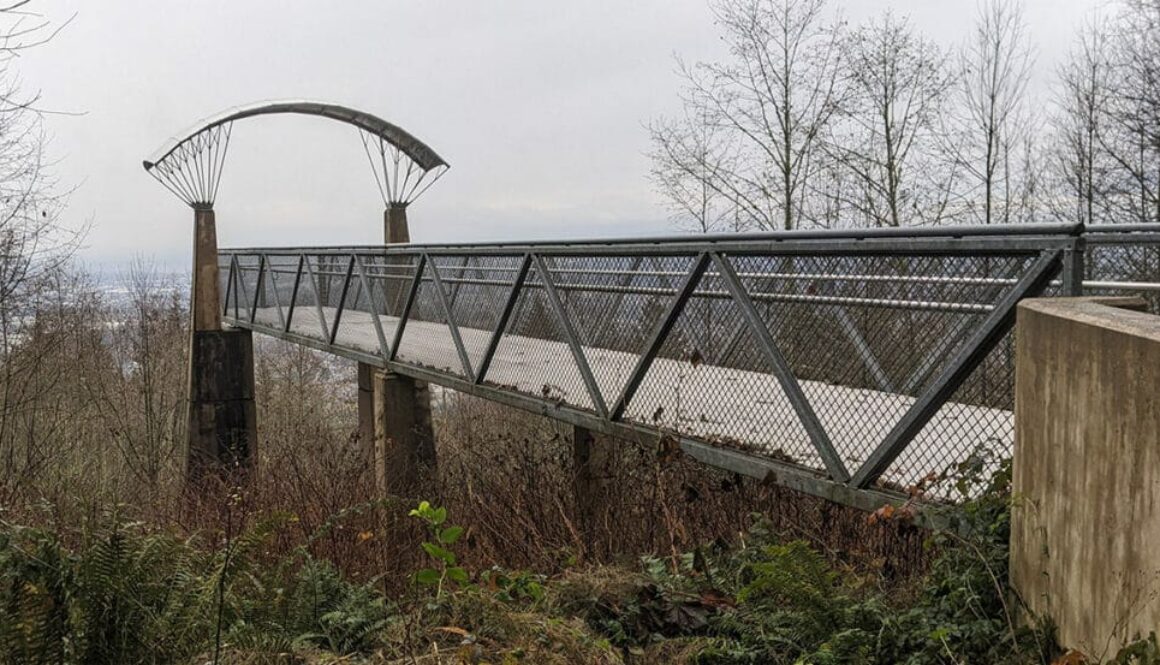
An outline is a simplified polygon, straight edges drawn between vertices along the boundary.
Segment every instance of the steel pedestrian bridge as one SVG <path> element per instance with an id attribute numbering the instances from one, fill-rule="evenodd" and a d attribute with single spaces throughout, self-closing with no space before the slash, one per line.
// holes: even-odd
<path id="1" fill-rule="evenodd" d="M 933 500 L 949 498 L 950 490 L 938 484 L 958 465 L 978 465 L 1011 453 L 1013 442 L 1013 328 L 1017 303 L 1024 298 L 1102 293 L 1147 294 L 1154 309 L 1160 302 L 1160 225 L 1024 225 L 700 235 L 570 242 L 433 245 L 408 245 L 407 206 L 449 168 L 434 150 L 392 123 L 365 112 L 326 102 L 291 100 L 238 107 L 213 116 L 168 142 L 143 164 L 146 170 L 194 210 L 194 262 L 190 364 L 189 470 L 252 459 L 256 427 L 250 330 L 343 356 L 390 372 L 548 416 L 619 438 L 675 443 L 701 462 L 870 510 L 910 494 Z M 217 250 L 214 200 L 235 121 L 287 113 L 327 118 L 356 128 L 383 198 L 385 245 L 364 247 L 280 247 Z M 408 453 L 374 462 L 410 468 L 416 458 L 413 432 L 404 398 L 389 399 L 375 387 L 373 412 L 360 398 L 360 432 L 385 403 L 396 409 L 395 431 L 369 435 Z"/>
<path id="2" fill-rule="evenodd" d="M 1010 455 L 1013 436 L 1012 330 L 1016 304 L 1023 298 L 1081 293 L 1085 269 L 1110 256 L 1120 268 L 1156 249 L 1160 229 L 1126 226 L 1092 234 L 1075 225 L 1038 225 L 698 236 L 583 242 L 304 248 L 227 249 L 219 252 L 225 322 L 615 436 L 673 438 L 687 453 L 712 465 L 863 507 L 881 505 L 882 495 L 917 487 L 985 450 Z M 1118 280 L 1087 280 L 1088 291 L 1155 289 L 1156 284 L 1126 283 Z"/>

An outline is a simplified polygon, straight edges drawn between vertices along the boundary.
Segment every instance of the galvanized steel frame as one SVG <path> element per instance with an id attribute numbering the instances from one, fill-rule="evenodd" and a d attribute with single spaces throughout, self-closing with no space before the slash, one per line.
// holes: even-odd
<path id="1" fill-rule="evenodd" d="M 615 436 L 675 435 L 687 453 L 711 465 L 752 476 L 776 479 L 779 483 L 848 504 L 868 508 L 899 495 L 873 487 L 876 480 L 1013 325 L 1015 308 L 1021 299 L 1039 295 L 1062 280 L 1063 294 L 1076 294 L 1082 289 L 1085 234 L 1078 224 L 983 228 L 979 227 L 763 234 L 555 243 L 376 246 L 371 247 L 226 249 L 219 254 L 229 267 L 223 311 L 227 324 L 250 329 Z M 985 308 L 986 318 L 867 460 L 858 469 L 846 469 L 753 301 L 765 295 L 749 291 L 730 259 L 773 254 L 795 256 L 1027 256 L 1031 266 L 1015 279 L 970 278 L 1009 287 L 1001 299 Z M 725 448 L 626 419 L 624 413 L 684 308 L 693 296 L 726 298 L 734 303 L 824 464 L 825 472 Z M 567 271 L 550 269 L 546 258 L 603 256 L 634 257 L 633 270 L 648 256 L 687 256 L 691 262 L 675 288 L 643 290 L 622 286 L 623 292 L 670 297 L 618 397 L 609 407 L 604 400 L 560 290 L 570 288 L 552 278 Z M 542 288 L 578 369 L 594 408 L 589 410 L 486 382 L 491 363 L 520 298 L 529 288 Z M 386 338 L 371 298 L 378 353 L 335 344 L 351 281 L 357 279 L 360 290 L 373 294 L 367 261 L 404 256 L 415 260 L 413 275 L 374 274 L 373 279 L 408 281 L 408 291 L 392 340 Z M 400 361 L 399 347 L 422 284 L 433 286 L 464 372 L 460 375 Z M 473 366 L 456 323 L 448 284 L 457 289 L 462 282 L 506 286 L 506 296 L 482 357 Z M 298 258 L 294 274 L 293 291 L 285 313 L 275 291 L 278 327 L 255 321 L 263 284 L 277 280 L 271 258 Z M 478 279 L 445 278 L 434 258 L 449 257 L 509 257 L 515 262 L 511 278 L 483 279 L 484 268 L 477 268 Z M 309 257 L 346 258 L 345 270 L 326 274 L 343 279 L 334 325 L 327 326 L 316 270 Z M 319 340 L 290 330 L 304 273 L 313 287 L 322 336 Z M 724 284 L 724 292 L 697 291 L 710 273 Z M 794 302 L 835 304 L 822 295 L 794 294 Z M 252 296 L 243 289 L 242 271 L 257 271 Z M 876 304 L 876 306 L 921 307 L 920 301 Z M 918 275 L 880 279 L 952 279 Z M 248 303 L 246 316 L 240 316 L 239 300 Z M 240 265 L 239 258 L 256 261 L 256 267 Z M 1160 227 L 1145 230 L 1160 239 Z"/>

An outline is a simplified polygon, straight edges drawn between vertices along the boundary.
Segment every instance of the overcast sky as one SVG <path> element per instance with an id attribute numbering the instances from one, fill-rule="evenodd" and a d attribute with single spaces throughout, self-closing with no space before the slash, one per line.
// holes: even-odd
<path id="1" fill-rule="evenodd" d="M 410 209 L 412 239 L 421 242 L 590 237 L 671 232 L 666 210 L 647 180 L 648 119 L 678 111 L 673 54 L 692 60 L 719 58 L 722 48 L 704 0 L 469 1 L 369 0 L 294 2 L 267 0 L 38 0 L 41 11 L 55 23 L 76 16 L 54 41 L 24 56 L 17 64 L 26 88 L 42 91 L 42 106 L 79 115 L 52 115 L 46 120 L 58 178 L 76 188 L 64 217 L 70 224 L 92 221 L 83 260 L 93 269 L 109 269 L 140 254 L 168 267 L 183 268 L 189 260 L 191 214 L 183 204 L 143 171 L 140 162 L 176 132 L 226 107 L 267 99 L 306 98 L 336 102 L 369 111 L 399 125 L 433 147 L 451 164 L 451 170 Z M 221 245 L 361 244 L 381 241 L 382 203 L 355 128 L 321 119 L 297 116 L 274 116 L 237 122 L 216 206 Z M 948 48 L 964 38 L 976 12 L 975 0 L 853 0 L 836 4 L 854 24 L 890 8 Z M 1040 94 L 1078 26 L 1090 17 L 1102 0 L 1027 0 L 1025 10 L 1038 51 L 1037 88 Z"/>

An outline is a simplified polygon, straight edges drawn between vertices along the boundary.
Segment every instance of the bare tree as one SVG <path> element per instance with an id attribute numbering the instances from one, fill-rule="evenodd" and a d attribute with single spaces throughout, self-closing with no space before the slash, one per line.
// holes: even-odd
<path id="1" fill-rule="evenodd" d="M 712 7 L 732 59 L 726 63 L 699 63 L 693 66 L 679 65 L 686 87 L 683 97 L 686 118 L 677 122 L 662 120 L 651 125 L 656 166 L 654 173 L 662 174 L 661 191 L 680 209 L 688 209 L 689 192 L 713 192 L 731 226 L 771 230 L 797 228 L 810 220 L 806 186 L 816 168 L 815 159 L 825 126 L 837 110 L 840 26 L 825 19 L 826 0 L 718 0 Z M 684 183 L 674 191 L 674 174 Z"/>
<path id="2" fill-rule="evenodd" d="M 186 397 L 184 380 L 187 313 L 179 287 L 160 273 L 148 262 L 138 257 L 121 280 L 125 301 L 104 306 L 104 327 L 109 331 L 102 341 L 108 367 L 103 371 L 93 371 L 84 386 L 88 400 L 93 404 L 96 415 L 90 424 L 116 451 L 116 466 L 139 487 L 156 490 L 164 479 L 174 480 L 180 477 L 180 465 L 175 464 L 185 436 L 184 410 Z"/>
<path id="3" fill-rule="evenodd" d="M 30 290 L 43 288 L 45 279 L 65 263 L 76 247 L 80 235 L 65 230 L 58 222 L 62 199 L 48 170 L 41 116 L 35 106 L 39 95 L 22 95 L 18 78 L 12 67 L 13 61 L 24 51 L 42 44 L 56 34 L 47 23 L 28 11 L 29 0 L 25 0 L 0 7 L 0 336 L 0 351 L 8 351 L 17 325 L 28 318 L 20 309 Z"/>
<path id="4" fill-rule="evenodd" d="M 986 0 L 979 8 L 979 15 L 974 30 L 960 54 L 962 73 L 957 89 L 954 124 L 946 133 L 946 148 L 956 155 L 962 167 L 958 189 L 972 221 L 986 224 L 1028 221 L 1033 213 L 1027 190 L 1033 175 L 1022 168 L 1028 161 L 1020 153 L 1026 149 L 1033 130 L 1033 121 L 1027 101 L 1033 58 L 1020 3 L 1001 0 Z"/>
<path id="5" fill-rule="evenodd" d="M 1058 88 L 1051 122 L 1053 133 L 1051 164 L 1055 182 L 1054 193 L 1048 202 L 1056 218 L 1091 224 L 1110 220 L 1105 206 L 1110 170 L 1102 136 L 1109 121 L 1108 113 L 1112 96 L 1108 36 L 1105 26 L 1094 23 L 1083 29 L 1065 63 L 1059 69 Z"/>
<path id="6" fill-rule="evenodd" d="M 830 154 L 848 174 L 850 185 L 840 192 L 847 213 L 855 215 L 854 221 L 873 226 L 901 226 L 939 223 L 945 219 L 951 190 L 958 164 L 941 150 L 938 133 L 943 125 L 944 102 L 956 79 L 948 67 L 946 54 L 936 45 L 915 34 L 908 23 L 887 13 L 879 20 L 855 31 L 844 43 L 844 63 L 848 70 L 848 93 L 840 121 L 834 127 L 827 145 Z"/>
<path id="7" fill-rule="evenodd" d="M 75 328 L 73 299 L 64 295 L 73 285 L 61 269 L 75 250 L 81 234 L 65 229 L 57 222 L 63 199 L 49 173 L 37 94 L 23 94 L 13 64 L 22 52 L 45 43 L 56 34 L 43 19 L 29 11 L 30 0 L 0 5 L 0 467 L 4 476 L 16 479 L 46 467 L 45 460 L 62 451 L 41 445 L 66 422 L 69 410 L 57 408 L 66 395 L 59 389 L 66 377 L 53 362 L 60 356 L 55 352 L 72 338 L 50 328 L 51 321 L 68 321 Z"/>
<path id="8" fill-rule="evenodd" d="M 650 176 L 657 190 L 666 201 L 677 225 L 702 233 L 746 230 L 745 222 L 737 212 L 737 205 L 712 184 L 719 175 L 727 170 L 726 161 L 730 155 L 727 141 L 705 115 L 693 109 L 686 109 L 686 113 L 697 113 L 692 116 L 687 115 L 679 121 L 657 121 L 650 126 L 653 148 L 650 154 L 653 164 Z"/>
<path id="9" fill-rule="evenodd" d="M 1129 0 L 1114 25 L 1108 47 L 1110 90 L 1107 101 L 1107 119 L 1100 134 L 1101 146 L 1113 162 L 1116 171 L 1109 180 L 1107 203 L 1117 220 L 1145 223 L 1160 221 L 1160 0 Z"/>

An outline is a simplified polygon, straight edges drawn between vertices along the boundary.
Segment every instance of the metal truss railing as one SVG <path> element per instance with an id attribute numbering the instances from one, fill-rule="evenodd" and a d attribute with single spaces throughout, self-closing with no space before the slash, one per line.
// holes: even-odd
<path id="1" fill-rule="evenodd" d="M 881 492 L 922 484 L 987 447 L 1008 454 L 1013 441 L 1013 365 L 1011 335 L 1017 302 L 1026 297 L 1080 293 L 1085 267 L 1098 257 L 1132 258 L 1144 236 L 1160 238 L 1155 229 L 1133 228 L 1100 236 L 1070 225 L 699 236 L 597 242 L 242 249 L 220 251 L 226 322 L 614 435 L 674 437 L 689 453 L 711 464 L 868 508 L 881 500 Z M 1118 286 L 1138 274 L 1126 270 L 1111 275 Z"/>

